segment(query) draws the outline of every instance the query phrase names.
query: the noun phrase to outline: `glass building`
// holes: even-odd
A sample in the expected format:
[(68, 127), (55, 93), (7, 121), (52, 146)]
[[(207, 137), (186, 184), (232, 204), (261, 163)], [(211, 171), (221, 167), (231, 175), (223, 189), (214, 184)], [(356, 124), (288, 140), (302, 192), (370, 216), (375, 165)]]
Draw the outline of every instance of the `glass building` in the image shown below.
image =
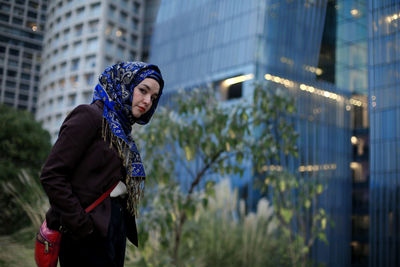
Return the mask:
[[(354, 159), (352, 141), (355, 122), (362, 118), (366, 120), (366, 65), (367, 45), (365, 5), (360, 1), (287, 1), (267, 0), (233, 1), (229, 0), (213, 1), (208, 0), (186, 1), (169, 0), (161, 3), (152, 41), (150, 61), (161, 66), (166, 82), (166, 91), (173, 92), (178, 89), (212, 84), (221, 90), (222, 101), (230, 101), (235, 98), (252, 96), (253, 81), (267, 81), (272, 86), (285, 89), (296, 99), (297, 111), (295, 118), (296, 128), (300, 135), (298, 142), (299, 150), (299, 158), (285, 163), (286, 167), (304, 177), (321, 179), (329, 188), (321, 197), (319, 205), (324, 208), (335, 223), (335, 227), (327, 229), (329, 245), (316, 243), (311, 253), (314, 260), (332, 266), (350, 266), (352, 261), (351, 248), (352, 238), (352, 195), (354, 170), (350, 167)], [(258, 197), (252, 188), (252, 175), (235, 180), (236, 185), (246, 190), (250, 207)], [(237, 77), (242, 81), (227, 88), (217, 86), (227, 79)], [(359, 32), (359, 26), (364, 31), (350, 41), (345, 38), (354, 34), (348, 30)], [(353, 81), (350, 85), (347, 78), (342, 78), (344, 74), (353, 76)], [(353, 58), (348, 56), (354, 48), (359, 54)], [(359, 10), (360, 16), (352, 15), (351, 10)], [(362, 126), (368, 126), (366, 122)]]
[(0, 0), (0, 102), (13, 107), (30, 111), (34, 113), (36, 111), (39, 86), (39, 79), (42, 61), (41, 56), (45, 22), (46, 20), (47, 0), (32, 0), (28, 1), (20, 0)]
[(148, 62), (151, 38), (153, 34), (153, 29), (154, 23), (156, 19), (161, 0), (146, 0), (145, 3), (144, 13), (143, 18), (144, 22), (143, 23), (143, 36), (142, 53), (141, 58), (144, 62)]
[(335, 66), (335, 83), (337, 87), (347, 90), (354, 94), (365, 95), (368, 93), (367, 71), (368, 49), (368, 22), (367, 1), (363, 0), (354, 0), (350, 1), (342, 0), (335, 1), (335, 4), (337, 25), (336, 34), (336, 47), (335, 51), (336, 55)]
[(368, 13), (367, 11), (368, 5), (367, 1), (361, 0), (338, 0), (328, 2), (328, 6), (327, 15), (330, 10), (335, 10), (336, 29), (335, 34), (336, 37), (334, 42), (328, 42), (334, 44), (334, 60), (330, 60), (334, 65), (333, 72), (335, 86), (351, 93), (353, 98), (363, 102), (363, 106), (354, 106), (352, 112), (351, 124), (352, 130), (351, 142), (353, 147), (353, 153), (352, 160), (350, 164), (352, 189), (352, 205), (351, 230), (352, 234), (351, 245), (351, 266), (368, 266), (369, 244), (368, 232), (369, 230), (369, 174), (369, 126), (367, 100), (368, 84), (367, 74), (368, 66)]
[(370, 0), (368, 8), (370, 25), (368, 33), (369, 37), (369, 58), (368, 65), (369, 77), (368, 81), (369, 85), (370, 119), (371, 128), (370, 135), (371, 156), (370, 185), (370, 253), (369, 266), (400, 266), (400, 161), (400, 103), (399, 94), (400, 72), (400, 19), (400, 1), (396, 0), (386, 1)]

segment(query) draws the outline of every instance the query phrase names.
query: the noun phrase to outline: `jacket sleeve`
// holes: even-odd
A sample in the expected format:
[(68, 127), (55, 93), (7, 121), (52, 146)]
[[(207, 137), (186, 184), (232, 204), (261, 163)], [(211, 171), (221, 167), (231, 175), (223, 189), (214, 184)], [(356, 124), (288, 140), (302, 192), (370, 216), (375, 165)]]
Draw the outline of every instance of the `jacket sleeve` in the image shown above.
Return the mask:
[(67, 117), (61, 127), (58, 139), (54, 145), (42, 170), (40, 179), (44, 189), (49, 198), (50, 204), (55, 211), (60, 215), (60, 224), (76, 238), (81, 238), (91, 233), (94, 227), (90, 215), (85, 213), (84, 209), (81, 205), (78, 197), (74, 194), (70, 180), (71, 175), (82, 157), (95, 138), (101, 123), (95, 123), (93, 112), (88, 105), (81, 105), (74, 109)]

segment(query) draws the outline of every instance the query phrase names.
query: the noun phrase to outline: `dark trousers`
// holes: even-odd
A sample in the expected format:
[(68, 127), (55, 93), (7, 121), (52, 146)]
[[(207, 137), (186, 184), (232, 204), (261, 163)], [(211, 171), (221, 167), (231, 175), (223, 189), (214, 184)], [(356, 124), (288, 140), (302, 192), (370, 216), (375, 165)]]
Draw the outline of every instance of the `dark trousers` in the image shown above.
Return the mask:
[(122, 267), (124, 263), (126, 243), (126, 229), (124, 215), (125, 210), (122, 205), (119, 198), (112, 198), (112, 209), (110, 223), (108, 230), (108, 234), (106, 238), (95, 232), (84, 238), (79, 240), (74, 240), (67, 235), (63, 235), (60, 248), (59, 259), (61, 267), (75, 267), (79, 266), (96, 267)]

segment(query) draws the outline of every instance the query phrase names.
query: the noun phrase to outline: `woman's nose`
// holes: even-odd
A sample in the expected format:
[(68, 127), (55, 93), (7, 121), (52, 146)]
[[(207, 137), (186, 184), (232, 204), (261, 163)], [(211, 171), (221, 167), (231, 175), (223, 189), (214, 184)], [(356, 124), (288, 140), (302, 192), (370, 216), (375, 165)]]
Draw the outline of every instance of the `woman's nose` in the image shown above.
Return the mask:
[(151, 96), (147, 95), (144, 97), (144, 103), (148, 105), (151, 104)]

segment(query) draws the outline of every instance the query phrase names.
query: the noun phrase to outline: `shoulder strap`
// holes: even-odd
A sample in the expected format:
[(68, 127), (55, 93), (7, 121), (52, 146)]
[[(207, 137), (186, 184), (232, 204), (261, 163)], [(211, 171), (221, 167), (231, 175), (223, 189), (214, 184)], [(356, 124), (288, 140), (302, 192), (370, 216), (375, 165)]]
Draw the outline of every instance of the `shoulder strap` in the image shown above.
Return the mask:
[(105, 198), (109, 196), (112, 191), (117, 185), (120, 182), (118, 181), (101, 196), (98, 199), (85, 209), (86, 214), (87, 213), (94, 209), (97, 205), (101, 203)]

